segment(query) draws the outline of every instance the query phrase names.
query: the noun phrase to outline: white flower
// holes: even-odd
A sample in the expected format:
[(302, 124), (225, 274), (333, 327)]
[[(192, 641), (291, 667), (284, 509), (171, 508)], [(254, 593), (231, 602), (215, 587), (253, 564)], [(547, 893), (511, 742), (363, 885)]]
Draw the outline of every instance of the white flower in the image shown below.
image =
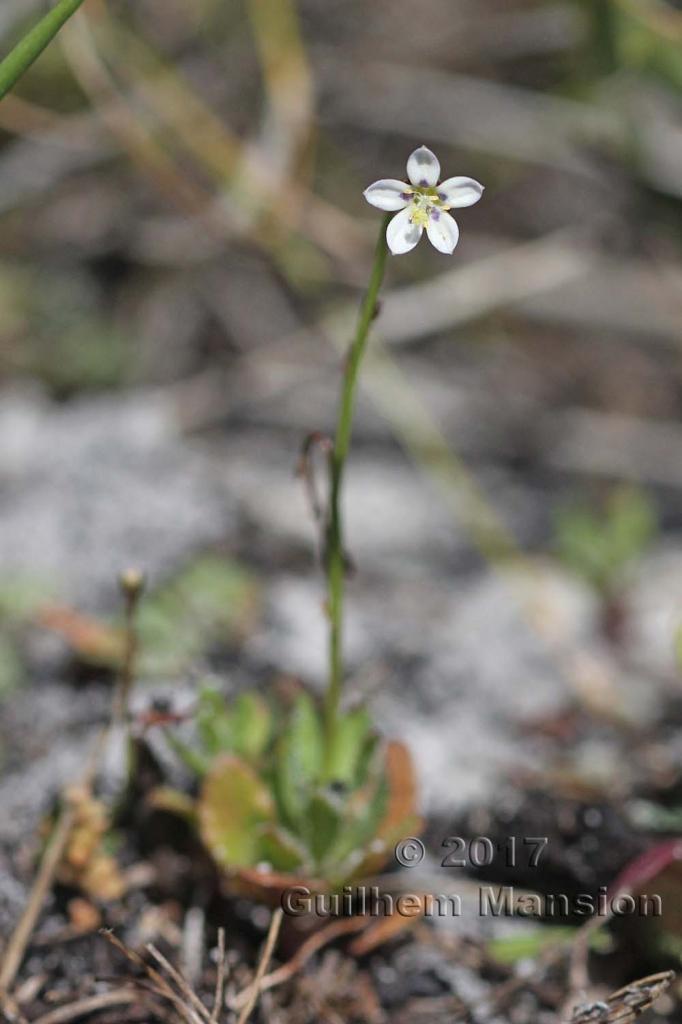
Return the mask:
[(481, 198), (484, 188), (479, 182), (467, 177), (452, 177), (439, 184), (440, 166), (438, 159), (427, 147), (422, 146), (411, 154), (407, 162), (407, 174), (410, 184), (394, 179), (382, 179), (372, 184), (363, 193), (369, 203), (385, 212), (398, 211), (388, 224), (386, 235), (388, 246), (393, 254), (407, 253), (417, 245), (425, 227), (429, 239), (436, 249), (445, 254), (452, 254), (457, 244), (460, 232), (457, 224), (447, 211), (473, 205)]

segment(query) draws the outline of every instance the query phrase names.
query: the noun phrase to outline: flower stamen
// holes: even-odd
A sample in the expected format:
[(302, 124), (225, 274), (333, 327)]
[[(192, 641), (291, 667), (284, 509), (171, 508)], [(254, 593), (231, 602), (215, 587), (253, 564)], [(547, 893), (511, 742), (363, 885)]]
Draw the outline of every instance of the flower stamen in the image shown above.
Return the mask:
[(411, 222), (421, 227), (426, 227), (429, 219), (429, 213), (428, 209), (417, 205), (416, 203), (412, 206), (410, 218)]

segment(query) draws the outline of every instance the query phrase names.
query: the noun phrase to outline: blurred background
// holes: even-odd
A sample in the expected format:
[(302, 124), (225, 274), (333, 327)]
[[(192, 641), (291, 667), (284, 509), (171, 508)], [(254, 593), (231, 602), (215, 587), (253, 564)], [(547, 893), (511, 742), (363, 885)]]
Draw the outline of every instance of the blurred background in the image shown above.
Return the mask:
[[(391, 259), (360, 402), (347, 494), (350, 545), (357, 572), (350, 588), (348, 654), (352, 692), (371, 694), (380, 723), (414, 748), (430, 825), (473, 819), (484, 832), (499, 813), (522, 815), (529, 786), (551, 831), (563, 801), (591, 801), (608, 809), (594, 826), (603, 845), (558, 849), (559, 869), (591, 883), (606, 880), (643, 846), (635, 823), (664, 828), (681, 819), (678, 630), (682, 617), (682, 4), (673, 0), (394, 0), (389, 4), (311, 0), (89, 0), (0, 108), (0, 760), (0, 836), (5, 850), (26, 839), (49, 795), (79, 767), (83, 744), (108, 708), (120, 569), (139, 565), (150, 581), (142, 655), (147, 691), (176, 697), (210, 674), (232, 689), (293, 675), (316, 687), (324, 680), (324, 624), (315, 532), (294, 467), (305, 434), (332, 429), (343, 353), (369, 269), (380, 219), (361, 194), (377, 177), (403, 178), (406, 158), (420, 143), (435, 149), (445, 176), (469, 175), (487, 186), (482, 203), (460, 214), (461, 242), (450, 259), (423, 243), (409, 256)], [(43, 10), (34, 0), (4, 0), (0, 14), (3, 52)], [(22, 900), (23, 882), (5, 859), (0, 915), (11, 921)]]

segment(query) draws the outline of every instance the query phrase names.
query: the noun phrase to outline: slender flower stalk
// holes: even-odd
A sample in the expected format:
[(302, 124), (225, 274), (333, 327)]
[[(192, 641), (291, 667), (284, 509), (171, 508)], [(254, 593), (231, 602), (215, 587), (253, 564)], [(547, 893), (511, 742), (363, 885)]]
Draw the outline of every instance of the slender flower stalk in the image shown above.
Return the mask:
[(120, 576), (119, 585), (124, 598), (125, 620), (123, 661), (114, 697), (113, 720), (120, 723), (128, 722), (129, 702), (136, 674), (139, 643), (137, 624), (137, 614), (145, 583), (144, 576), (137, 569), (128, 569)]
[(330, 506), (326, 540), (327, 598), (329, 624), (329, 677), (325, 703), (325, 721), (327, 737), (327, 751), (331, 751), (335, 733), (343, 679), (343, 659), (342, 648), (346, 562), (341, 501), (344, 472), (350, 444), (358, 378), (372, 321), (376, 317), (378, 297), (383, 280), (388, 249), (386, 230), (390, 218), (386, 217), (380, 230), (369, 285), (360, 309), (356, 333), (346, 359), (341, 397), (331, 460)]
[(333, 758), (343, 678), (343, 653), (344, 597), (347, 562), (345, 551), (342, 510), (342, 488), (346, 463), (349, 451), (358, 379), (371, 325), (378, 308), (378, 297), (383, 280), (388, 251), (396, 255), (408, 252), (417, 244), (425, 230), (432, 245), (442, 253), (452, 254), (459, 240), (459, 229), (449, 210), (474, 205), (481, 197), (484, 187), (472, 178), (455, 176), (440, 183), (440, 164), (436, 156), (424, 145), (411, 154), (407, 162), (408, 183), (397, 179), (382, 179), (370, 185), (364, 194), (369, 203), (387, 213), (381, 227), (368, 288), (361, 306), (356, 332), (346, 362), (335, 436), (331, 455), (329, 512), (325, 540), (325, 564), (327, 579), (327, 607), (329, 622), (329, 677), (325, 703), (326, 748), (328, 765)]
[(19, 79), (49, 44), (66, 22), (81, 6), (84, 0), (60, 0), (19, 42), (14, 48), (0, 63), (0, 100), (10, 91)]

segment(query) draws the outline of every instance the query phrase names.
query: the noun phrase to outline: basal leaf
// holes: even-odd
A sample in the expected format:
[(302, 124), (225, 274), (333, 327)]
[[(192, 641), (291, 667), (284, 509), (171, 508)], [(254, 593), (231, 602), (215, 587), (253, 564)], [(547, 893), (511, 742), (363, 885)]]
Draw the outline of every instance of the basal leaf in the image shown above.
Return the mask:
[(305, 826), (305, 816), (309, 802), (320, 778), (323, 764), (323, 735), (320, 717), (311, 698), (304, 693), (298, 696), (291, 712), (287, 726), (279, 741), (275, 769), (274, 782), (284, 819), (298, 832)]
[(232, 707), (232, 733), (235, 752), (248, 759), (255, 759), (263, 753), (270, 739), (272, 731), (272, 714), (269, 706), (265, 700), (257, 694), (249, 693), (242, 693), (236, 699)]
[(200, 833), (205, 844), (218, 864), (227, 869), (252, 866), (257, 863), (261, 853), (259, 827), (275, 821), (275, 806), (269, 788), (258, 776), (252, 767), (234, 755), (226, 754), (217, 759), (205, 779), (199, 799), (198, 812)]
[(332, 781), (350, 785), (357, 784), (363, 750), (365, 749), (372, 724), (370, 715), (366, 708), (361, 707), (344, 714), (339, 718), (332, 744), (328, 775)]
[(218, 691), (211, 687), (204, 687), (201, 692), (199, 697), (196, 720), (199, 737), (206, 754), (213, 756), (222, 753), (232, 752), (236, 751), (234, 724), (224, 696)]
[(343, 801), (335, 797), (333, 792), (320, 789), (313, 796), (308, 805), (306, 816), (305, 831), (308, 844), (316, 864), (320, 864), (330, 850), (339, 832), (343, 807)]
[(301, 869), (305, 870), (307, 866), (308, 852), (303, 844), (291, 833), (279, 825), (268, 824), (262, 828), (260, 836), (260, 859), (271, 866), (275, 872), (295, 872)]

